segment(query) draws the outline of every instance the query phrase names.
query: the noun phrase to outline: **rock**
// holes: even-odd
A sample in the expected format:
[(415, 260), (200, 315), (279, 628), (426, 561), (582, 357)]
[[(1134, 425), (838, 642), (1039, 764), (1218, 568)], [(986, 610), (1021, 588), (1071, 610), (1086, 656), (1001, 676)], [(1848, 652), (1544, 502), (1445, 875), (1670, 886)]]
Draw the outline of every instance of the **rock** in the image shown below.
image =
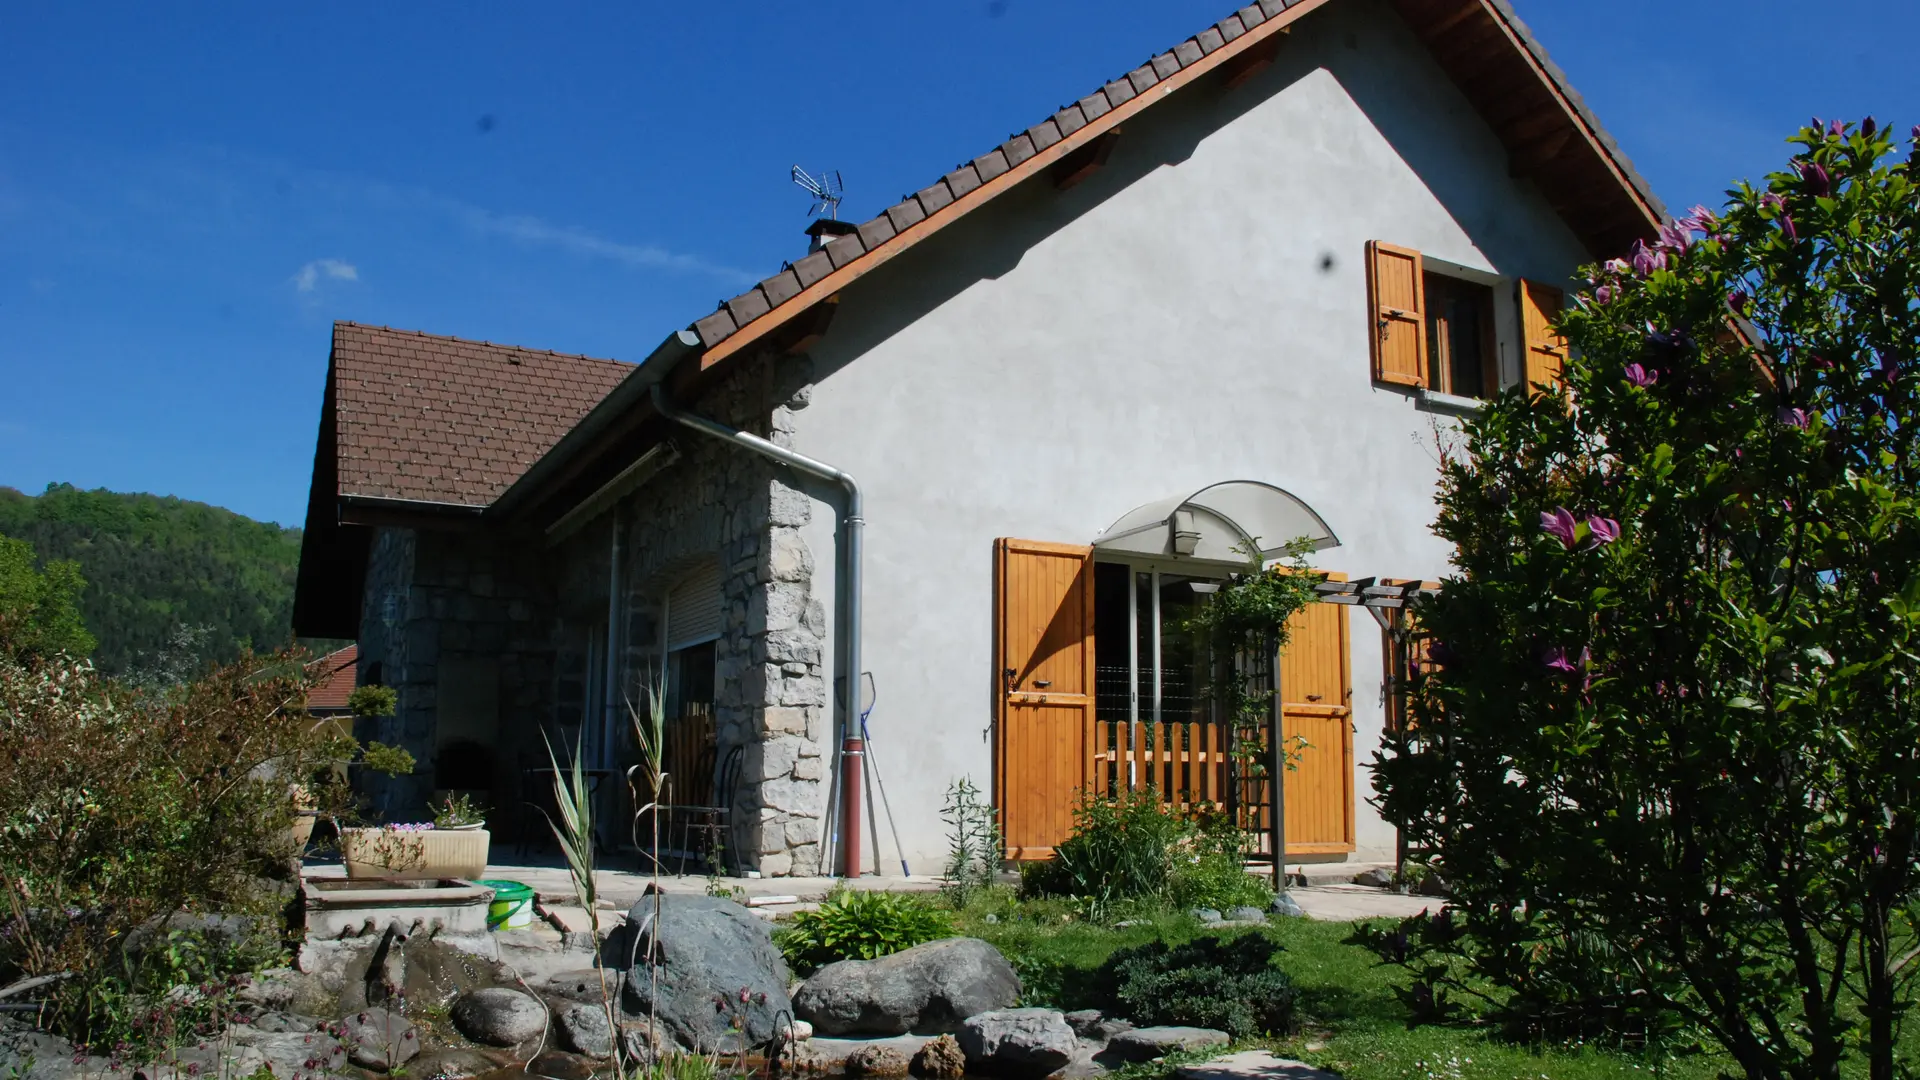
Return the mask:
[(1393, 884), (1393, 875), (1387, 870), (1380, 868), (1373, 868), (1364, 871), (1354, 876), (1353, 883), (1359, 885), (1376, 888), (1387, 888)]
[(1063, 1018), (1079, 1037), (1086, 1038), (1094, 1037), (1091, 1033), (1104, 1017), (1096, 1008), (1065, 1013)]
[(1416, 891), (1423, 895), (1446, 898), (1451, 896), (1451, 887), (1447, 880), (1437, 873), (1429, 870), (1418, 886)]
[(956, 1036), (969, 1068), (981, 1071), (1017, 1077), (1042, 1077), (1066, 1065), (1073, 1059), (1077, 1046), (1074, 1034), (1058, 1010), (1027, 1008), (982, 1013), (966, 1019)]
[(906, 1055), (894, 1047), (882, 1045), (871, 1045), (858, 1048), (846, 1058), (844, 1069), (848, 1076), (872, 1076), (883, 1077), (904, 1076), (908, 1071), (909, 1062)]
[(1286, 893), (1277, 894), (1270, 907), (1271, 913), (1289, 917), (1306, 917), (1306, 911)]
[(234, 992), (234, 1000), (260, 1010), (297, 1011), (323, 1008), (330, 996), (317, 977), (288, 968), (264, 970), (245, 977)]
[(973, 938), (952, 938), (928, 943), (871, 961), (843, 961), (825, 966), (805, 982), (794, 998), (795, 1015), (812, 1023), (822, 1035), (930, 1033), (955, 1032), (965, 1019), (980, 1013), (1009, 1008), (1019, 999), (1020, 983), (1010, 964), (993, 946)]
[[(302, 1029), (268, 1030), (282, 1026), (278, 1023), (258, 1023), (228, 1028), (228, 1039), (232, 1047), (253, 1050), (276, 1077), (289, 1078), (296, 1075), (333, 1075), (342, 1072), (348, 1063), (348, 1051), (339, 1041), (308, 1024)], [(419, 1041), (417, 1037), (409, 1043), (403, 1042), (417, 1052)], [(271, 1014), (282, 1018), (286, 1014)]]
[(1216, 923), (1222, 921), (1222, 914), (1216, 909), (1197, 907), (1189, 910), (1188, 915), (1203, 923)]
[(622, 983), (622, 973), (616, 969), (597, 969), (587, 968), (559, 972), (534, 985), (543, 995), (565, 1001), (599, 1005), (604, 1000), (618, 1001)]
[(344, 1017), (337, 1028), (351, 1063), (369, 1069), (390, 1070), (412, 1059), (421, 1050), (418, 1029), (402, 1015), (381, 1009), (370, 1009)]
[(547, 1026), (547, 1010), (536, 998), (517, 990), (496, 987), (471, 991), (454, 1002), (450, 1014), (455, 1027), (464, 1035), (476, 1042), (501, 1047), (517, 1046), (541, 1034)]
[(502, 1065), (476, 1050), (462, 1048), (439, 1052), (422, 1058), (411, 1066), (409, 1071), (428, 1080), (469, 1080), (501, 1069)]
[(917, 1075), (935, 1080), (958, 1080), (965, 1072), (966, 1058), (957, 1041), (952, 1035), (943, 1034), (927, 1043), (915, 1056), (910, 1064), (911, 1071)]
[(1231, 1041), (1230, 1035), (1223, 1031), (1194, 1027), (1172, 1026), (1157, 1026), (1130, 1030), (1118, 1033), (1108, 1042), (1108, 1050), (1123, 1059), (1137, 1062), (1151, 1060), (1175, 1051), (1194, 1050), (1208, 1047), (1225, 1045)]
[(68, 1041), (50, 1033), (35, 1031), (0, 1031), (0, 1075), (16, 1080), (99, 1080), (117, 1075), (108, 1071), (109, 1062), (106, 1058), (84, 1057), (75, 1062), (75, 1048)]
[(1247, 905), (1231, 908), (1226, 914), (1226, 920), (1237, 922), (1265, 922), (1266, 914), (1258, 908)]
[(601, 1004), (573, 1003), (556, 1010), (554, 1021), (563, 1047), (593, 1059), (612, 1057), (613, 1049), (612, 1030), (606, 1010)]
[(1263, 1049), (1236, 1053), (1205, 1062), (1180, 1067), (1175, 1071), (1179, 1080), (1341, 1080), (1336, 1074), (1318, 1069), (1299, 1061), (1281, 1058)]
[(791, 1020), (790, 1036), (793, 1042), (805, 1042), (814, 1037), (814, 1028), (810, 1022), (803, 1020)]
[(735, 1052), (743, 1038), (748, 1047), (764, 1046), (775, 1037), (776, 1017), (794, 1011), (788, 991), (789, 971), (772, 941), (769, 925), (732, 900), (700, 896), (668, 895), (657, 898), (661, 905), (660, 926), (653, 926), (654, 897), (645, 897), (629, 912), (629, 923), (637, 934), (638, 956), (646, 957), (649, 940), (658, 940), (657, 1001), (655, 981), (639, 961), (625, 984), (621, 1000), (626, 1012), (636, 1015), (650, 1014), (675, 1042), (702, 1053)]
[(650, 1034), (648, 1021), (644, 1018), (637, 1020), (623, 1020), (619, 1022), (621, 1046), (627, 1058), (635, 1062), (648, 1063), (687, 1053), (685, 1048), (673, 1040), (661, 1024), (653, 1024)]

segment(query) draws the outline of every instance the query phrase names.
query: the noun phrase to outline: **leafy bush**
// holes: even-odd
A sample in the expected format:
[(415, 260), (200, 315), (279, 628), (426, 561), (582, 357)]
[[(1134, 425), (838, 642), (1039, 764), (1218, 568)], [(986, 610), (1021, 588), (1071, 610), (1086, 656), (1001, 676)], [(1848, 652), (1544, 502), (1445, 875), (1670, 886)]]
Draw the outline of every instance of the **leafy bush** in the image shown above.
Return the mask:
[(848, 959), (873, 959), (955, 934), (949, 915), (924, 898), (910, 894), (836, 888), (816, 911), (796, 913), (791, 923), (776, 934), (776, 941), (790, 966), (803, 975), (825, 964)]
[(1168, 900), (1176, 908), (1206, 907), (1224, 911), (1241, 905), (1264, 909), (1273, 901), (1273, 894), (1266, 881), (1246, 872), (1245, 865), (1250, 839), (1226, 814), (1204, 814), (1194, 819), (1195, 833), (1177, 857), (1168, 889)]
[(1103, 980), (1111, 989), (1111, 1006), (1137, 1025), (1190, 1025), (1224, 1030), (1242, 1038), (1265, 1034), (1284, 1034), (1291, 1029), (1298, 994), (1290, 978), (1272, 964), (1280, 946), (1258, 933), (1233, 937), (1205, 936), (1177, 946), (1158, 941), (1115, 953), (1102, 969)]
[(291, 826), (296, 805), (305, 804), (337, 816), (350, 816), (353, 804), (336, 765), (358, 753), (357, 744), (309, 718), (302, 707), (313, 678), (299, 656), (247, 657), (184, 686), (144, 694), (101, 679), (85, 661), (62, 657), (22, 665), (0, 652), (0, 986), (22, 977), (71, 972), (54, 993), (50, 1015), (55, 1026), (80, 1042), (92, 1042), (113, 1028), (112, 999), (135, 992), (151, 974), (128, 969), (117, 960), (131, 936), (186, 911), (278, 916), (294, 852)]
[(1082, 797), (1072, 834), (1056, 848), (1054, 859), (1022, 866), (1022, 893), (1030, 897), (1059, 896), (1088, 900), (1102, 915), (1117, 901), (1165, 902), (1179, 907), (1202, 906), (1225, 908), (1247, 905), (1264, 908), (1273, 898), (1266, 886), (1243, 870), (1246, 838), (1225, 815), (1185, 816), (1149, 791), (1137, 790), (1112, 799)]
[(96, 643), (83, 624), (78, 607), (86, 583), (76, 562), (54, 560), (37, 569), (35, 549), (28, 542), (0, 535), (0, 649), (21, 661), (64, 654), (80, 657), (92, 651)]
[(1455, 573), (1419, 612), (1431, 663), (1410, 688), (1414, 725), (1392, 737), (1373, 771), (1383, 813), (1444, 860), (1456, 921), (1412, 929), (1421, 990), (1473, 993), (1462, 969), (1525, 999), (1542, 965), (1584, 1014), (1601, 1019), (1624, 995), (1702, 1026), (1749, 1077), (1892, 1077), (1903, 1071), (1900, 1030), (1920, 993), (1920, 713), (1913, 692), (1920, 683), (1920, 330), (1920, 131), (1904, 152), (1871, 120), (1802, 128), (1787, 168), (1736, 189), (1720, 214), (1698, 207), (1624, 260), (1586, 269), (1590, 284), (1560, 319), (1565, 388), (1514, 389), (1488, 405), (1443, 460), (1436, 534), (1455, 548)]

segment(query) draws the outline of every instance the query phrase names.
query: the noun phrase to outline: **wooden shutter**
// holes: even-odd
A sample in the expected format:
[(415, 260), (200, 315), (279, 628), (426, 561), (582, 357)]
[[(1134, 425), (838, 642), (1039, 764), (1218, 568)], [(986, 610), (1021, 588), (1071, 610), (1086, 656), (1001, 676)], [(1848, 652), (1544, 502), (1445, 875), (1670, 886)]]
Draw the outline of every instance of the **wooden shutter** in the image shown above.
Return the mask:
[[(1296, 735), (1308, 742), (1297, 768), (1285, 775), (1286, 844), (1289, 855), (1346, 852), (1355, 849), (1352, 720), (1348, 606), (1316, 602), (1290, 619), (1290, 640), (1280, 660), (1284, 736), (1291, 744)], [(1331, 580), (1345, 580), (1344, 575), (1330, 574)]]
[(1094, 600), (1092, 548), (1000, 538), (994, 545), (994, 795), (1010, 859), (1049, 858), (1058, 842), (1070, 834), (1080, 790), (1090, 783), (1093, 775), (1094, 667)]
[(1419, 252), (1373, 240), (1367, 247), (1367, 259), (1372, 367), (1374, 380), (1391, 384), (1419, 387), (1427, 387), (1427, 353), (1423, 266)]
[(1557, 391), (1566, 349), (1565, 342), (1553, 328), (1553, 322), (1561, 313), (1564, 301), (1563, 291), (1556, 287), (1523, 279), (1518, 286), (1518, 299), (1525, 351), (1522, 375), (1524, 385), (1531, 391), (1534, 386), (1542, 385)]

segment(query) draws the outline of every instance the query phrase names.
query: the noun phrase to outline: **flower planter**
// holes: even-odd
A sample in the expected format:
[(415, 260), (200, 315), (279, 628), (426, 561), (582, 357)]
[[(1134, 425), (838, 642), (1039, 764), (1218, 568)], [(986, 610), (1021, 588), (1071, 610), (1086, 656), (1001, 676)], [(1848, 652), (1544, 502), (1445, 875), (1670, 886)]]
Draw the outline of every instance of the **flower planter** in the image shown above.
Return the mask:
[(484, 875), (490, 844), (490, 833), (482, 827), (462, 829), (401, 830), (380, 828), (343, 829), (341, 847), (348, 877), (395, 880), (474, 879)]

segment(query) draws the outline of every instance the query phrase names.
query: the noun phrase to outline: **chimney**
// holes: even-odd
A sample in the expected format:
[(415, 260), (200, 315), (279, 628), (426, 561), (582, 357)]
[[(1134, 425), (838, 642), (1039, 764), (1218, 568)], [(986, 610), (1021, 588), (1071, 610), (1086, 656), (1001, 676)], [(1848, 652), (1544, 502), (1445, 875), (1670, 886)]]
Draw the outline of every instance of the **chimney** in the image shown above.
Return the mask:
[(811, 238), (809, 254), (820, 250), (837, 238), (856, 232), (858, 227), (851, 223), (830, 218), (821, 218), (813, 221), (805, 231)]

